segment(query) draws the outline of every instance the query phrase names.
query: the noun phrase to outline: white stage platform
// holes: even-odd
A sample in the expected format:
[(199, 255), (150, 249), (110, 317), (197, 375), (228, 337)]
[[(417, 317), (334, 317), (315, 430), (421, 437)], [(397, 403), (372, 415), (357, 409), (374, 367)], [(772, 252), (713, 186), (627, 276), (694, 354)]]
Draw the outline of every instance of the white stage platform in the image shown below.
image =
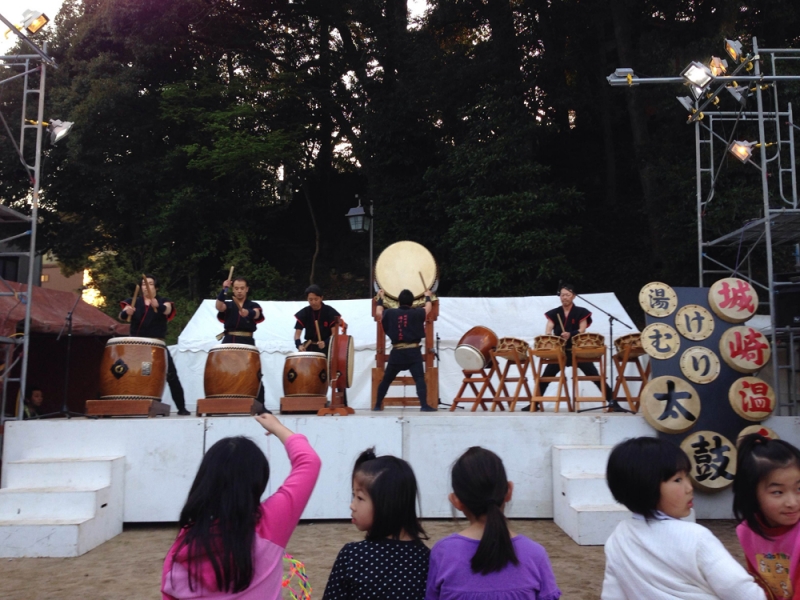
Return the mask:
[[(552, 445), (614, 444), (626, 438), (656, 433), (640, 415), (552, 413), (469, 413), (464, 411), (421, 414), (418, 410), (397, 408), (378, 413), (363, 411), (348, 417), (284, 416), (280, 419), (292, 430), (306, 435), (323, 460), (323, 468), (312, 498), (304, 513), (303, 519), (349, 519), (350, 476), (354, 460), (361, 451), (374, 444), (379, 454), (393, 454), (410, 461), (419, 482), (422, 516), (426, 518), (449, 518), (452, 514), (447, 498), (449, 491), (449, 469), (456, 458), (468, 447), (481, 444), (502, 456), (510, 479), (515, 482), (515, 496), (506, 513), (513, 518), (553, 518), (551, 451)], [(288, 474), (288, 461), (279, 441), (264, 436), (262, 428), (249, 417), (162, 417), (157, 418), (63, 419), (6, 423), (3, 462), (37, 458), (74, 458), (119, 455), (125, 456), (124, 522), (173, 522), (177, 519), (205, 449), (223, 437), (242, 434), (255, 440), (270, 459), (271, 473), (267, 494), (272, 493)], [(731, 518), (731, 494), (729, 490), (716, 495), (696, 494), (695, 507), (698, 518)], [(785, 439), (800, 446), (799, 418), (775, 416), (764, 423)]]

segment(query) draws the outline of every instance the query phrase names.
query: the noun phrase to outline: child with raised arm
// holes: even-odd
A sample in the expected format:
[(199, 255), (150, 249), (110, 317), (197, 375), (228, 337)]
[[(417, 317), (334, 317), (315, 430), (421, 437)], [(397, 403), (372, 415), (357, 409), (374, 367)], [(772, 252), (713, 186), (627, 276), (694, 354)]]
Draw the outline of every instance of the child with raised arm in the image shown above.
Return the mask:
[(269, 413), (254, 417), (268, 433), (275, 436), (285, 447), (291, 463), (291, 473), (274, 495), (260, 502), (269, 478), (269, 465), (263, 453), (253, 441), (244, 437), (229, 437), (216, 442), (205, 454), (180, 517), (180, 533), (165, 558), (161, 589), (164, 600), (202, 598), (249, 600), (281, 598), (282, 571), (284, 550), (312, 493), (321, 465), (319, 457), (310, 446), (305, 436), (293, 433)]
[(419, 521), (416, 510), (418, 498), (416, 478), (409, 464), (404, 460), (391, 456), (376, 457), (373, 447), (362, 453), (356, 461), (352, 477), (352, 499), (350, 507), (353, 522), (358, 530), (366, 532), (366, 540), (346, 544), (338, 554), (323, 595), (323, 600), (362, 599), (368, 598), (420, 600), (424, 598), (430, 551), (421, 540), (428, 538)]
[(745, 437), (739, 445), (737, 470), (734, 482), (734, 513), (738, 521), (737, 534), (747, 559), (748, 571), (778, 599), (800, 598), (800, 526), (800, 450), (784, 440), (772, 440), (755, 433)]
[(689, 478), (690, 460), (679, 447), (665, 440), (649, 437), (639, 437), (620, 443), (612, 451), (607, 466), (607, 481), (614, 498), (633, 512), (633, 517), (619, 523), (605, 544), (606, 564), (601, 600), (765, 600), (764, 592), (710, 531), (701, 525), (680, 519), (690, 516), (693, 503), (693, 490)]
[(513, 483), (508, 481), (502, 461), (495, 453), (480, 447), (472, 447), (455, 462), (451, 474), (453, 491), (448, 498), (454, 507), (465, 514), (471, 525), (459, 534), (454, 534), (437, 542), (432, 549), (427, 585), (426, 600), (555, 600), (561, 597), (547, 553), (541, 545), (521, 535), (511, 532), (504, 515), (504, 507), (512, 498)]

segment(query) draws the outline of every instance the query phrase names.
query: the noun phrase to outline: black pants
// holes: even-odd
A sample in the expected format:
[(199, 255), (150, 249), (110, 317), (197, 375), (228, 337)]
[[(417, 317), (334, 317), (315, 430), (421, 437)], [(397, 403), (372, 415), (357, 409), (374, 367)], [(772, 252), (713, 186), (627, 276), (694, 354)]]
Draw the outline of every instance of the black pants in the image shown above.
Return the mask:
[(417, 393), (421, 406), (427, 405), (427, 388), (424, 375), (423, 361), (411, 363), (388, 363), (386, 366), (384, 376), (378, 387), (377, 395), (376, 408), (380, 408), (391, 384), (399, 373), (405, 370), (409, 370), (415, 382)]
[(186, 410), (185, 405), (185, 398), (183, 389), (178, 376), (177, 370), (170, 352), (168, 348), (166, 352), (168, 361), (167, 370), (167, 382), (174, 402), (178, 410)]
[[(587, 376), (592, 376), (597, 377), (599, 374), (593, 362), (578, 362), (577, 367)], [(551, 363), (546, 366), (544, 371), (541, 377), (554, 377), (559, 373), (560, 369), (559, 365), (555, 363)], [(543, 396), (548, 384), (547, 382), (541, 382), (539, 388), (539, 395)], [(606, 384), (606, 400), (610, 399), (612, 395), (612, 389)], [(567, 354), (567, 365), (571, 367), (572, 361), (571, 354)], [(602, 391), (601, 381), (594, 381), (595, 385)]]
[[(232, 343), (245, 344), (254, 346), (256, 345), (253, 337), (225, 335), (222, 340), (222, 344)], [(258, 383), (258, 393), (256, 399), (259, 402), (263, 405), (265, 402), (265, 397), (264, 388), (262, 380), (262, 373), (260, 367), (256, 375)], [(260, 365), (260, 358), (259, 363)]]

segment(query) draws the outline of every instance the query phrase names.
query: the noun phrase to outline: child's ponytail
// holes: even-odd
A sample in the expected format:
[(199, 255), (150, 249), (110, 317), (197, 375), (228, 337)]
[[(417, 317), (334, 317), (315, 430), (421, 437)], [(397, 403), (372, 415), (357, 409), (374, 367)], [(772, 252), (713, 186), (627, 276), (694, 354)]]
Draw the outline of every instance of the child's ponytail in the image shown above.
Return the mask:
[(509, 485), (502, 461), (495, 453), (480, 447), (471, 447), (454, 465), (452, 471), (452, 483), (454, 494), (463, 505), (477, 518), (486, 516), (485, 528), (477, 550), (471, 561), (471, 570), (476, 573), (487, 574), (501, 570), (509, 563), (518, 564), (518, 559), (515, 553), (502, 507), (508, 494)]

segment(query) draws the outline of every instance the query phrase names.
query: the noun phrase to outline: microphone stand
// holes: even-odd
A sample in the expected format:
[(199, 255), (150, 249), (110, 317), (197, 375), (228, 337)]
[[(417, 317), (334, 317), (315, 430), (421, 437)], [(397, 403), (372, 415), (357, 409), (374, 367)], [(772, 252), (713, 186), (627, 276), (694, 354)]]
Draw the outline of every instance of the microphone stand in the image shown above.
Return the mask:
[[(440, 338), (438, 332), (436, 333), (434, 354), (436, 361), (436, 366), (438, 370), (440, 360), (439, 352)], [(438, 399), (438, 403), (437, 407), (440, 406), (451, 407), (453, 404), (448, 404), (441, 401), (441, 396), (439, 395)], [(463, 409), (464, 407), (459, 406), (457, 407)], [(441, 388), (439, 386), (439, 391)]]
[[(607, 364), (609, 365), (609, 380), (613, 382), (613, 323), (615, 320), (630, 330), (632, 327), (590, 301), (576, 293), (576, 298), (580, 299), (604, 314), (609, 318), (609, 360)], [(612, 385), (610, 392), (610, 399), (606, 400), (606, 406), (583, 409), (576, 411), (579, 413), (605, 409), (608, 408), (610, 412), (621, 412), (633, 414), (635, 412), (624, 408), (619, 405), (614, 397)]]
[(73, 314), (78, 304), (81, 300), (81, 294), (78, 293), (75, 303), (66, 316), (64, 324), (56, 340), (59, 342), (66, 328), (67, 335), (67, 348), (65, 361), (64, 384), (61, 409), (56, 412), (43, 415), (39, 418), (44, 418), (56, 416), (66, 416), (68, 419), (74, 416), (84, 416), (86, 414), (69, 410), (67, 403), (68, 397), (70, 364), (71, 360), (71, 345), (73, 325)]

